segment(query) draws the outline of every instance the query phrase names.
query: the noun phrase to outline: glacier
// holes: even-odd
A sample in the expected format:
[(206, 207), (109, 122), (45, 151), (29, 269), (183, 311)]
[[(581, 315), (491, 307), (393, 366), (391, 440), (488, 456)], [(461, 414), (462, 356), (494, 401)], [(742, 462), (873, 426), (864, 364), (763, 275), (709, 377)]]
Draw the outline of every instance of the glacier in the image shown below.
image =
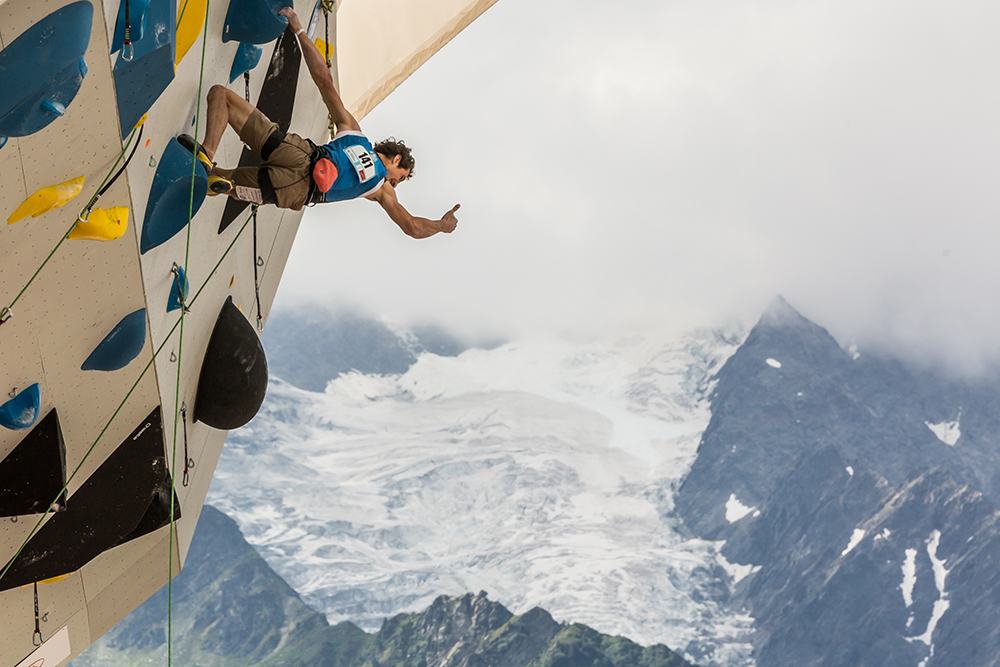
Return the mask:
[(704, 665), (753, 665), (749, 640), (753, 618), (725, 606), (735, 582), (718, 542), (690, 538), (673, 512), (674, 493), (692, 464), (707, 422), (714, 374), (744, 339), (744, 328), (734, 326), (671, 336), (636, 336), (620, 340), (579, 342), (544, 336), (526, 337), (490, 350), (471, 349), (454, 358), (425, 353), (402, 375), (341, 374), (321, 393), (305, 391), (273, 377), (262, 410), (249, 425), (229, 435), (207, 501), (233, 517), (246, 537), (277, 572), (332, 623), (349, 620), (371, 631), (395, 613), (424, 609), (437, 595), (483, 590), (518, 614), (540, 605), (560, 621), (585, 623), (604, 633), (623, 635), (642, 644), (664, 643)]

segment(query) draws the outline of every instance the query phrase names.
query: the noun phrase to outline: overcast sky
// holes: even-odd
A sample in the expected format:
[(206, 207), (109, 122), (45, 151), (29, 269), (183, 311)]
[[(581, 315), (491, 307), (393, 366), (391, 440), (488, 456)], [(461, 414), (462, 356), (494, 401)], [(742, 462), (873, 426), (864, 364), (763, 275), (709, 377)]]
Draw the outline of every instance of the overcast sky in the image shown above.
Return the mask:
[(732, 316), (752, 321), (776, 293), (841, 339), (895, 347), (973, 368), (983, 359), (1000, 360), (1000, 38), (1000, 3), (860, 0), (693, 1), (500, 0), (369, 115), (361, 125), (375, 139), (392, 134), (415, 147), (417, 175), (398, 189), (400, 199), (413, 213), (434, 218), (461, 202), (457, 232), (419, 241), (404, 236), (375, 204), (361, 201), (316, 208), (306, 214), (275, 305), (311, 302), (360, 308), (400, 322), (435, 322), (467, 335), (512, 335), (541, 329), (577, 333), (629, 333), (650, 327), (708, 325)]

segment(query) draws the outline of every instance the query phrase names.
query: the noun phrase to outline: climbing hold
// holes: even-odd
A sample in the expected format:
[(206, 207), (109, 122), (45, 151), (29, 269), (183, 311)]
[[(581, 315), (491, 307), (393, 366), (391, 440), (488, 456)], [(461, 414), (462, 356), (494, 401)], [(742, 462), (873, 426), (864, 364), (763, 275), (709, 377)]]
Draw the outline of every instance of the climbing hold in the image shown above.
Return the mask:
[(35, 383), (0, 406), (0, 425), (11, 430), (23, 430), (31, 427), (35, 422), (38, 416), (40, 405), (40, 391), (39, 384)]
[(177, 21), (176, 54), (175, 64), (179, 64), (191, 47), (196, 42), (204, 24), (207, 0), (184, 0), (180, 8)]
[(318, 50), (325, 56), (327, 55), (326, 49), (329, 48), (329, 55), (332, 55), (334, 53), (334, 49), (332, 45), (328, 45), (324, 40), (320, 38), (316, 38), (314, 42)]
[(42, 109), (54, 115), (59, 116), (65, 115), (66, 109), (62, 103), (52, 100), (44, 100), (41, 105)]
[(257, 66), (264, 50), (258, 46), (244, 42), (239, 44), (233, 63), (230, 74), (230, 83), (234, 82), (235, 80), (246, 72), (251, 70)]
[(121, 137), (125, 137), (155, 102), (175, 77), (175, 42), (176, 8), (175, 0), (149, 0), (147, 11), (147, 23), (157, 28), (146, 31), (141, 39), (133, 40), (134, 52), (132, 60), (128, 61), (119, 56), (114, 69), (115, 88), (118, 104)]
[(238, 41), (253, 44), (266, 44), (278, 38), (287, 27), (287, 20), (277, 14), (283, 8), (292, 6), (291, 0), (230, 0), (223, 31), (223, 42)]
[(129, 40), (133, 44), (143, 39), (147, 18), (149, 0), (125, 0), (121, 0), (114, 33), (111, 44), (110, 55), (122, 50), (125, 38), (126, 18), (126, 1), (128, 2), (128, 15), (127, 20), (129, 27)]
[(190, 286), (183, 267), (174, 264), (173, 272), (174, 278), (168, 298), (167, 312), (171, 312), (179, 309), (184, 306)]
[[(166, 524), (162, 520), (165, 505), (169, 517), (171, 483), (164, 454), (161, 409), (156, 407), (74, 493), (65, 511), (52, 515), (14, 558), (0, 583), (1, 591), (75, 572), (105, 551)], [(175, 499), (175, 519), (179, 516)]]
[(21, 220), (28, 216), (37, 217), (49, 211), (62, 206), (81, 193), (85, 178), (81, 176), (64, 183), (43, 188), (35, 192), (22, 203), (8, 218), (8, 224), (12, 224)]
[(199, 378), (194, 409), (194, 419), (219, 429), (233, 429), (242, 426), (251, 420), (260, 408), (266, 392), (268, 377), (267, 363), (262, 345), (253, 327), (234, 304), (232, 297), (228, 297), (221, 310), (209, 341)]
[(83, 57), (89, 45), (94, 7), (88, 0), (80, 0), (53, 12), (32, 26), (0, 52), (0, 137), (26, 136), (41, 130), (63, 114), (77, 94), (87, 71)]
[(146, 313), (144, 308), (125, 316), (94, 350), (83, 364), (81, 370), (115, 371), (125, 367), (140, 354), (145, 344), (146, 338)]
[(0, 463), (0, 518), (45, 512), (56, 498), (53, 511), (64, 511), (66, 504), (66, 471), (65, 446), (57, 413), (54, 407)]
[(101, 208), (90, 211), (86, 219), (79, 218), (67, 238), (73, 240), (89, 240), (108, 241), (120, 238), (127, 230), (128, 212), (127, 207), (114, 207), (106, 210)]
[(192, 202), (192, 171), (194, 174), (194, 190), (192, 216), (199, 210), (207, 194), (208, 184), (207, 174), (200, 162), (192, 168), (195, 157), (176, 140), (170, 140), (161, 157), (151, 186), (140, 237), (140, 252), (143, 254), (167, 241), (180, 231), (188, 224), (189, 212)]

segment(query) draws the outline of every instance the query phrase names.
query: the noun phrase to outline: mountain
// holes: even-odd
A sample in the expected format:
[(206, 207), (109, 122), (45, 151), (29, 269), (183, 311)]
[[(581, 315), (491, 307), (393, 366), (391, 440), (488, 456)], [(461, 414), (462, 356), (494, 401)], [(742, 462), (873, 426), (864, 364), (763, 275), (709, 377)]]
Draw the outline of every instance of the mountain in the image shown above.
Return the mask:
[(452, 358), (423, 353), (404, 371), (388, 375), (343, 373), (320, 395), (274, 380), (259, 418), (231, 438), (211, 494), (238, 522), (264, 557), (333, 622), (349, 619), (372, 631), (384, 616), (424, 609), (436, 596), (486, 588), (516, 613), (540, 604), (560, 619), (579, 620), (602, 632), (679, 647), (688, 659), (706, 665), (776, 667), (808, 665), (997, 665), (997, 504), (1000, 500), (1000, 381), (994, 374), (968, 380), (839, 342), (778, 297), (745, 336), (739, 328), (658, 338), (643, 335), (614, 341), (517, 340), (490, 350), (469, 349)]
[(673, 496), (692, 462), (709, 419), (708, 398), (716, 372), (739, 345), (743, 332), (738, 328), (578, 342), (549, 337), (523, 338), (489, 350), (471, 348), (452, 358), (424, 352), (404, 373), (388, 375), (347, 372), (328, 384), (324, 393), (305, 391), (274, 376), (258, 417), (228, 438), (208, 500), (231, 516), (270, 566), (333, 624), (349, 620), (368, 632), (378, 630), (386, 617), (422, 611), (439, 596), (484, 590), (517, 615), (542, 606), (560, 621), (584, 623), (599, 632), (678, 648), (690, 662), (731, 667), (748, 664), (752, 618), (728, 604), (733, 589), (719, 542), (690, 537), (673, 514)]
[[(561, 625), (539, 607), (517, 617), (482, 593), (449, 598), (440, 596), (423, 613), (398, 615), (386, 620), (378, 633), (369, 635), (347, 621), (330, 627), (323, 616), (308, 608), (288, 585), (276, 575), (243, 539), (234, 521), (207, 504), (200, 518), (184, 570), (174, 580), (172, 603), (172, 659), (180, 664), (225, 667), (230, 665), (276, 667), (685, 667), (691, 665), (665, 646), (641, 647), (625, 638), (605, 636), (581, 624)], [(163, 662), (166, 653), (167, 591), (161, 590), (74, 661), (75, 667), (142, 665)]]
[(676, 512), (687, 528), (705, 539), (726, 540), (721, 553), (743, 569), (732, 602), (754, 617), (754, 654), (758, 667), (942, 665), (996, 665), (1000, 659), (1000, 634), (996, 629), (1000, 583), (995, 573), (1000, 562), (997, 439), (1000, 434), (1000, 385), (994, 377), (962, 382), (932, 370), (916, 368), (889, 357), (842, 349), (825, 330), (804, 318), (780, 298), (774, 302), (719, 372), (711, 400), (711, 418), (692, 466), (676, 496)]
[(270, 372), (296, 387), (321, 393), (328, 382), (342, 373), (353, 371), (369, 374), (396, 374), (405, 372), (422, 352), (428, 352), (441, 356), (455, 356), (468, 348), (463, 342), (440, 327), (426, 325), (396, 332), (384, 323), (350, 311), (331, 313), (321, 308), (301, 307), (279, 311), (271, 315), (262, 338), (267, 356)]

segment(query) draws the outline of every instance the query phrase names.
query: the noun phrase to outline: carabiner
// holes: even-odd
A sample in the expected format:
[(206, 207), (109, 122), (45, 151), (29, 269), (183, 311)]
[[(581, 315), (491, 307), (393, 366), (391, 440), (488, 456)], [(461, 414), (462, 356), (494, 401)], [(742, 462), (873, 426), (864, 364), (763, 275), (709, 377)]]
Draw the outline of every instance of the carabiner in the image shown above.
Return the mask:
[[(134, 47), (132, 41), (127, 41), (123, 43), (121, 54), (122, 60), (126, 62), (131, 62), (134, 57)], [(126, 57), (126, 47), (128, 50), (128, 54)]]

